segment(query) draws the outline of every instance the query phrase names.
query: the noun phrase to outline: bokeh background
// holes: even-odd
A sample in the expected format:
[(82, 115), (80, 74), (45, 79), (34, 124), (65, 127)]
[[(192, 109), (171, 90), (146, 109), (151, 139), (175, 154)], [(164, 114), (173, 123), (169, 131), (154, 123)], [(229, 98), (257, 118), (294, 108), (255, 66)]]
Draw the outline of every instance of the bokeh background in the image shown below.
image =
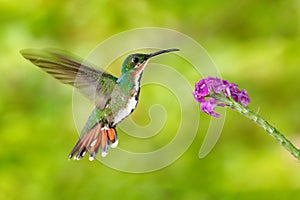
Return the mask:
[[(217, 65), (223, 77), (239, 84), (242, 88), (246, 88), (252, 99), (250, 106), (272, 123), (300, 148), (300, 86), (299, 82), (300, 66), (300, 0), (272, 0), (195, 1), (191, 0), (177, 1), (96, 1), (66, 1), (62, 0), (44, 1), (35, 0), (23, 1), (0, 0), (0, 7), (0, 147), (0, 199), (174, 199), (300, 199), (300, 164), (272, 138), (252, 122), (229, 110), (221, 137), (212, 152), (203, 159), (199, 159), (198, 155), (210, 118), (201, 114), (201, 126), (194, 141), (186, 153), (172, 165), (159, 171), (143, 174), (132, 174), (115, 171), (97, 162), (89, 162), (86, 158), (78, 162), (68, 161), (67, 156), (77, 139), (77, 134), (72, 115), (72, 87), (63, 85), (24, 60), (19, 53), (21, 49), (31, 47), (55, 47), (66, 49), (84, 57), (98, 44), (114, 34), (130, 29), (152, 26), (174, 29), (190, 36), (203, 45)], [(145, 91), (144, 98), (135, 114), (136, 118), (143, 118), (143, 105), (150, 101)]]

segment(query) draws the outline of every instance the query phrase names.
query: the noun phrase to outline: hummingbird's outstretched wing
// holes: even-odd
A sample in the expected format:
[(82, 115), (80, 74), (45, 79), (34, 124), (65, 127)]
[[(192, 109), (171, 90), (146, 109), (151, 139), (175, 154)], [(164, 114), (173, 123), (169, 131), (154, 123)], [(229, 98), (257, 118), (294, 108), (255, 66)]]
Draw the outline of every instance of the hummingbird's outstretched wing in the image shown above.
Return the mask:
[(65, 84), (69, 84), (79, 89), (80, 92), (93, 102), (94, 102), (98, 109), (103, 110), (110, 99), (110, 93), (112, 92), (117, 80), (117, 78), (101, 70), (95, 68), (93, 64), (87, 62), (68, 52), (62, 50), (54, 49), (26, 49), (19, 52), (27, 59), (37, 66), (41, 68), (48, 73)]

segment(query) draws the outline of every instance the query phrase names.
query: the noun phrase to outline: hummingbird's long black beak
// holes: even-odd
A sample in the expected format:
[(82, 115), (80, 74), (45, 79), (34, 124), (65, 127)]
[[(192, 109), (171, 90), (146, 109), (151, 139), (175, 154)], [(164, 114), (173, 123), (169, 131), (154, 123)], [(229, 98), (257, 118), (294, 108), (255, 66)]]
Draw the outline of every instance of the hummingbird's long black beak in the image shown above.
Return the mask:
[(175, 48), (171, 49), (168, 49), (162, 50), (152, 53), (151, 53), (147, 55), (147, 59), (148, 59), (161, 54), (175, 51), (179, 51), (179, 49)]

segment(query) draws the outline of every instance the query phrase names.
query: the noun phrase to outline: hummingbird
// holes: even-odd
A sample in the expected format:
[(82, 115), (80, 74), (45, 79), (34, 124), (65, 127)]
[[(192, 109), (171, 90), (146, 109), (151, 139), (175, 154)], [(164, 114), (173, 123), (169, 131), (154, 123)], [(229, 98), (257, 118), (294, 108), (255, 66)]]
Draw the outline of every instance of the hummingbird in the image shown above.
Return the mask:
[(63, 83), (71, 85), (78, 89), (80, 92), (94, 103), (95, 107), (81, 131), (79, 139), (72, 150), (69, 155), (69, 159), (81, 160), (88, 151), (90, 161), (94, 160), (100, 148), (101, 150), (101, 156), (104, 157), (108, 154), (108, 147), (116, 148), (118, 144), (118, 137), (116, 127), (120, 122), (131, 114), (135, 109), (137, 105), (140, 91), (140, 81), (144, 70), (147, 64), (150, 59), (161, 54), (177, 51), (180, 49), (173, 48), (160, 50), (149, 54), (141, 53), (129, 54), (123, 62), (120, 77), (116, 77), (98, 68), (93, 64), (88, 62), (66, 51), (55, 49), (25, 49), (20, 51), (23, 57), (42, 69)]

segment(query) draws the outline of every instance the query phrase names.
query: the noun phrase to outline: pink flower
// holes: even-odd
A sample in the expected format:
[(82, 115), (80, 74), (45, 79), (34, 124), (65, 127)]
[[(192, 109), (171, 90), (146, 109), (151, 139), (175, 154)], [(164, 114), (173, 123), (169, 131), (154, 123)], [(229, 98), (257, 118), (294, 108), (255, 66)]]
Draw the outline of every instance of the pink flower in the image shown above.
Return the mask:
[(214, 108), (218, 105), (216, 103), (217, 101), (213, 98), (209, 98), (208, 100), (203, 102), (203, 103), (200, 104), (200, 109), (207, 114), (208, 114), (214, 117), (218, 118), (220, 115), (214, 112)]
[(219, 114), (215, 113), (214, 110), (216, 106), (223, 106), (221, 107), (228, 106), (230, 106), (225, 103), (227, 102), (222, 101), (222, 98), (216, 98), (217, 96), (229, 99), (229, 100), (233, 99), (234, 101), (239, 103), (243, 106), (246, 107), (250, 102), (250, 98), (248, 95), (246, 90), (240, 90), (237, 88), (237, 84), (233, 83), (229, 83), (227, 80), (223, 80), (216, 77), (210, 77), (202, 79), (197, 83), (195, 85), (195, 89), (193, 93), (193, 95), (196, 100), (196, 101), (200, 103), (200, 110), (214, 117), (219, 117)]

